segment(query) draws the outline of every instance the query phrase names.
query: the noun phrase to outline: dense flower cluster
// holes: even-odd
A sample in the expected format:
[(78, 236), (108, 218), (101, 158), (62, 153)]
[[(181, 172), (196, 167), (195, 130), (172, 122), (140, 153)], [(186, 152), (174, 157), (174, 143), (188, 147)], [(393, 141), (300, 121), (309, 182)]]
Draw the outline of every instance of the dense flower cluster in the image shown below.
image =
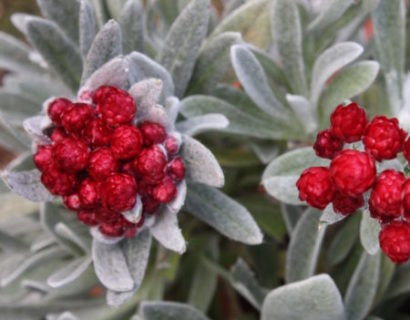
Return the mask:
[[(161, 205), (168, 203), (176, 197), (178, 183), (185, 177), (185, 169), (183, 161), (178, 155), (178, 143), (173, 136), (169, 136), (162, 125), (152, 122), (134, 123), (137, 107), (133, 97), (125, 91), (114, 87), (102, 86), (92, 94), (92, 103), (75, 103), (63, 98), (56, 99), (49, 104), (47, 112), (52, 124), (47, 130), (51, 143), (39, 146), (34, 156), (35, 165), (42, 172), (41, 181), (53, 195), (63, 196), (64, 205), (69, 209), (76, 212), (79, 220), (88, 226), (97, 226), (102, 234), (113, 237), (124, 236), (133, 237), (138, 229), (144, 222), (144, 217), (155, 213)], [(143, 208), (138, 221), (129, 221), (122, 213)]]
[[(339, 105), (331, 115), (331, 127), (319, 133), (313, 148), (319, 157), (326, 158), (331, 160), (329, 168), (325, 167), (315, 167), (307, 168), (301, 175), (297, 183), (300, 199), (307, 202), (311, 206), (322, 210), (331, 203), (335, 212), (344, 215), (352, 214), (362, 207), (368, 205), (372, 217), (378, 220), (382, 226), (379, 239), (381, 247), (386, 254), (395, 262), (400, 263), (407, 261), (410, 257), (410, 179), (406, 179), (403, 173), (392, 169), (387, 169), (377, 174), (377, 162), (396, 158), (399, 152), (403, 151), (404, 156), (410, 163), (410, 139), (406, 140), (407, 133), (399, 127), (398, 120), (394, 118), (390, 119), (384, 116), (376, 116), (369, 124), (365, 111), (355, 103), (351, 103), (347, 106)], [(362, 141), (365, 151), (356, 150), (354, 145), (346, 145)], [(369, 191), (368, 204), (363, 196)]]

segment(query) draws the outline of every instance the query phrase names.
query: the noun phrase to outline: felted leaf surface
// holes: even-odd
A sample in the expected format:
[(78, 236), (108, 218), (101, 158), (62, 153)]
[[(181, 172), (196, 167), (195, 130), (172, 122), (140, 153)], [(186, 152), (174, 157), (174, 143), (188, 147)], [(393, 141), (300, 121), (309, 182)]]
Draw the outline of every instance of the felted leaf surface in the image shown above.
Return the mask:
[(38, 51), (56, 73), (73, 91), (77, 91), (80, 80), (80, 76), (82, 71), (82, 60), (79, 52), (73, 43), (61, 30), (55, 23), (39, 18), (31, 18), (26, 22), (27, 35), (30, 42)]
[(8, 187), (14, 192), (23, 197), (29, 200), (36, 202), (50, 201), (54, 198), (44, 186), (41, 182), (40, 178), (41, 174), (38, 170), (30, 170), (32, 171), (12, 172), (6, 172), (3, 174), (3, 178)]
[(191, 78), (196, 58), (198, 57), (200, 46), (207, 32), (210, 13), (210, 0), (192, 0), (184, 9), (173, 24), (168, 34), (164, 45), (157, 58), (157, 59), (171, 74), (175, 84), (175, 92), (177, 97), (182, 96), (185, 91), (190, 78)]
[(172, 212), (168, 210), (163, 210), (157, 218), (155, 224), (151, 228), (151, 232), (155, 239), (159, 242), (166, 248), (177, 252), (180, 254), (184, 253), (186, 249), (186, 243), (178, 224), (177, 214)]
[(322, 274), (308, 279), (280, 287), (270, 292), (263, 303), (261, 320), (298, 320), (302, 319), (307, 320), (345, 320), (344, 316), (343, 303), (339, 292), (333, 280), (327, 274)]
[(125, 54), (135, 51), (144, 52), (144, 17), (143, 13), (144, 9), (140, 1), (138, 0), (128, 0), (122, 8), (121, 12), (120, 23), (123, 37), (122, 38), (122, 43), (123, 49)]
[(224, 235), (234, 240), (248, 244), (258, 244), (262, 242), (263, 236), (259, 228), (248, 210), (237, 202), (230, 198), (220, 191), (214, 188), (202, 184), (192, 183), (188, 183), (188, 192), (185, 207), (186, 210), (201, 220), (213, 227)]
[(169, 302), (141, 302), (140, 309), (139, 313), (143, 320), (209, 320), (205, 315), (191, 306), (186, 304)]
[(225, 116), (221, 114), (206, 114), (208, 115), (199, 116), (190, 118), (177, 124), (177, 131), (187, 135), (192, 136), (208, 131), (213, 130), (217, 130), (226, 128), (229, 124), (229, 120)]
[(369, 255), (373, 255), (378, 252), (380, 248), (379, 243), (379, 234), (381, 227), (377, 220), (372, 218), (368, 209), (365, 210), (363, 210), (361, 223), (360, 226), (360, 238), (362, 245)]
[(295, 228), (292, 233), (287, 255), (286, 264), (286, 280), (288, 283), (305, 279), (310, 277), (313, 275), (317, 265), (321, 246), (326, 229), (325, 225), (319, 226), (320, 212), (312, 207), (304, 211)]
[(75, 280), (90, 266), (91, 262), (91, 258), (79, 258), (67, 264), (67, 265), (51, 275), (47, 280), (47, 284), (51, 287), (56, 288), (61, 287)]
[(97, 70), (106, 63), (112, 59), (122, 54), (122, 40), (121, 29), (118, 23), (113, 20), (111, 20), (104, 25), (104, 26), (96, 35), (90, 48), (85, 61), (83, 73), (81, 82), (83, 83)]
[(329, 0), (323, 3), (321, 10), (318, 15), (308, 26), (308, 30), (320, 31), (334, 22), (342, 16), (348, 8), (352, 5), (354, 1), (350, 0)]
[(222, 187), (224, 184), (224, 174), (219, 164), (211, 151), (198, 141), (184, 134), (183, 139), (183, 143), (181, 153), (182, 158), (183, 158), (186, 170), (186, 179), (196, 182), (206, 184), (215, 187)]
[(86, 58), (91, 47), (96, 32), (95, 27), (96, 23), (93, 8), (88, 0), (80, 0), (79, 26), (79, 41), (81, 53), (84, 59)]
[(365, 252), (363, 252), (362, 256), (351, 278), (344, 300), (347, 320), (359, 320), (364, 318), (370, 310), (378, 287), (380, 267), (380, 254), (372, 255), (374, 256), (369, 255)]
[(94, 265), (94, 269), (98, 278), (104, 286), (113, 291), (124, 292), (132, 290), (134, 287), (134, 281), (131, 275), (123, 252), (118, 244), (108, 245), (95, 240), (94, 239), (92, 247), (92, 256)]

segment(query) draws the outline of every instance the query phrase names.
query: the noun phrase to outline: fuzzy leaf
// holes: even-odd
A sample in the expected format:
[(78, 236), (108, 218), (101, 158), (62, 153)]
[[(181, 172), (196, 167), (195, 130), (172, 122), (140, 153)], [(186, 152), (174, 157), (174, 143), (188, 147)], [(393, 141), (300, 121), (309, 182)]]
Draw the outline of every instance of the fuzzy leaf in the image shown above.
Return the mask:
[(401, 106), (402, 100), (403, 75), (405, 67), (406, 19), (406, 6), (401, 0), (393, 0), (391, 1), (380, 1), (379, 5), (373, 13), (374, 35), (376, 51), (379, 61), (384, 72), (390, 105), (394, 114), (397, 114)]
[(407, 293), (410, 292), (410, 263), (409, 263), (402, 265), (397, 268), (395, 273), (386, 293), (385, 297), (390, 299)]
[(345, 303), (346, 317), (350, 320), (361, 320), (367, 315), (371, 308), (378, 286), (380, 266), (380, 254), (371, 256), (364, 252), (352, 276), (344, 299)]
[(319, 105), (323, 108), (321, 113), (324, 125), (328, 125), (330, 115), (337, 105), (341, 104), (345, 100), (349, 99), (365, 91), (373, 83), (377, 76), (379, 69), (379, 64), (374, 61), (361, 61), (340, 71), (324, 92), (321, 98)]
[(163, 47), (158, 56), (158, 60), (171, 74), (175, 84), (175, 92), (178, 97), (182, 96), (185, 91), (193, 72), (195, 61), (198, 56), (200, 47), (203, 40), (206, 35), (210, 13), (210, 0), (193, 0), (188, 5), (180, 14), (173, 24), (168, 34)]
[(108, 290), (106, 296), (107, 305), (111, 307), (118, 307), (123, 304), (125, 303), (132, 298), (132, 297), (136, 292), (133, 290), (125, 292), (117, 292), (110, 290)]
[(187, 118), (204, 115), (211, 113), (219, 113), (224, 115), (229, 121), (229, 126), (220, 131), (247, 136), (259, 138), (275, 139), (288, 138), (289, 136), (288, 131), (276, 126), (267, 119), (261, 116), (256, 117), (252, 114), (238, 108), (238, 107), (219, 99), (213, 97), (200, 95), (194, 95), (196, 96), (191, 96), (181, 101), (181, 113)]
[(343, 303), (339, 292), (333, 280), (327, 274), (322, 274), (305, 280), (280, 287), (270, 292), (264, 301), (261, 320), (297, 320), (301, 319), (308, 320), (344, 320), (344, 316)]
[(82, 84), (97, 70), (106, 63), (112, 59), (122, 54), (122, 40), (121, 29), (118, 23), (113, 20), (111, 20), (104, 25), (104, 26), (96, 35), (87, 55), (84, 66), (82, 77)]
[(46, 61), (68, 86), (75, 91), (77, 90), (82, 69), (82, 62), (80, 54), (75, 46), (72, 42), (61, 30), (57, 25), (52, 22), (38, 18), (30, 18), (26, 23), (27, 35), (30, 42), (39, 52)]
[(199, 116), (190, 118), (177, 124), (177, 131), (190, 136), (194, 136), (198, 134), (212, 130), (218, 130), (226, 128), (229, 124), (229, 120), (223, 115), (219, 114), (206, 114), (208, 115)]
[(26, 44), (7, 34), (0, 31), (0, 66), (6, 70), (15, 71), (23, 73), (36, 73), (43, 72), (41, 68), (30, 60), (30, 48)]
[(209, 185), (215, 187), (222, 187), (225, 181), (223, 172), (219, 164), (211, 151), (198, 141), (186, 135), (183, 138), (183, 143), (181, 153), (181, 155), (184, 161), (186, 170), (186, 178), (192, 181)]
[(368, 254), (373, 255), (377, 253), (380, 249), (379, 242), (379, 234), (381, 227), (377, 220), (371, 217), (368, 209), (363, 210), (361, 223), (360, 228), (360, 239), (363, 247), (367, 252)]
[(298, 281), (311, 277), (314, 273), (318, 260), (321, 246), (326, 229), (326, 225), (319, 225), (320, 215), (320, 211), (310, 208), (303, 213), (292, 233), (287, 255), (286, 266), (286, 279), (287, 283)]
[(26, 131), (31, 137), (35, 142), (41, 145), (47, 145), (52, 143), (52, 141), (48, 136), (43, 133), (42, 126), (45, 120), (45, 116), (36, 116), (27, 119), (23, 122), (23, 126)]
[(344, 42), (336, 44), (329, 48), (319, 55), (314, 64), (312, 73), (311, 96), (312, 107), (317, 108), (317, 104), (326, 82), (330, 77), (342, 68), (353, 61), (360, 56), (364, 49), (359, 44), (352, 42)]
[(330, 225), (338, 222), (344, 219), (346, 217), (341, 214), (335, 212), (333, 208), (333, 205), (330, 203), (323, 211), (323, 212), (320, 219), (320, 224), (325, 224)]
[(36, 0), (41, 10), (43, 16), (50, 20), (54, 21), (73, 41), (78, 42), (79, 36), (79, 22), (80, 0)]
[(259, 47), (267, 48), (271, 40), (269, 14), (271, 3), (269, 0), (255, 0), (246, 3), (240, 6), (218, 24), (214, 31), (212, 33), (208, 40), (209, 41), (213, 40), (216, 36), (228, 31), (241, 33), (246, 43), (251, 43)]
[(113, 59), (94, 72), (88, 79), (84, 85), (80, 90), (79, 95), (80, 97), (84, 95), (90, 97), (91, 93), (98, 89), (101, 86), (105, 85), (118, 87), (123, 89), (127, 89), (129, 85), (128, 74), (129, 62), (125, 59), (121, 57)]
[(295, 93), (303, 96), (307, 96), (307, 86), (305, 74), (305, 69), (302, 50), (302, 34), (300, 18), (297, 6), (294, 0), (276, 0), (273, 5), (272, 12), (272, 35), (277, 47), (282, 67), (282, 69), (286, 71), (287, 78)]
[(95, 36), (96, 30), (96, 25), (94, 13), (92, 6), (88, 0), (80, 0), (79, 27), (79, 41), (81, 53), (84, 59), (86, 58), (91, 47)]
[(154, 78), (162, 80), (163, 88), (163, 96), (167, 98), (174, 95), (174, 86), (172, 78), (168, 71), (162, 66), (153, 60), (146, 56), (140, 53), (134, 52), (127, 56), (130, 67), (130, 83), (133, 84), (136, 82), (142, 81), (148, 78)]
[(241, 36), (239, 33), (229, 32), (218, 35), (207, 43), (205, 45), (201, 50), (191, 78), (188, 90), (189, 94), (200, 92), (203, 93), (210, 93), (216, 86), (228, 71), (230, 67), (230, 50), (232, 45), (237, 44), (241, 42)]
[(315, 31), (321, 31), (325, 28), (333, 23), (341, 17), (342, 17), (346, 10), (353, 4), (354, 0), (329, 0), (323, 3), (321, 10), (317, 17), (308, 25), (308, 30)]
[(260, 310), (262, 306), (264, 300), (267, 293), (265, 289), (261, 287), (255, 278), (255, 276), (247, 264), (243, 260), (239, 258), (231, 269), (232, 283), (235, 289), (253, 305), (256, 309)]
[(168, 210), (163, 210), (157, 218), (155, 224), (151, 228), (151, 232), (155, 239), (159, 242), (166, 248), (182, 254), (186, 251), (186, 243), (178, 224), (177, 214), (172, 212)]
[(92, 247), (92, 255), (95, 271), (98, 278), (104, 286), (113, 291), (124, 292), (132, 290), (134, 287), (134, 281), (131, 275), (123, 252), (118, 244), (108, 245), (95, 240), (94, 239)]
[(280, 119), (287, 119), (286, 114), (286, 110), (274, 95), (272, 91), (269, 87), (268, 81), (261, 65), (251, 51), (244, 45), (236, 45), (231, 48), (231, 56), (232, 64), (238, 77), (246, 92), (255, 103), (261, 110), (274, 117)]
[(185, 205), (185, 209), (192, 214), (217, 230), (224, 235), (234, 240), (248, 244), (258, 244), (262, 242), (263, 237), (259, 228), (251, 215), (246, 208), (216, 189), (205, 185), (193, 183), (188, 183), (188, 192)]
[(89, 267), (92, 262), (90, 258), (81, 258), (74, 260), (48, 277), (47, 282), (48, 285), (53, 288), (58, 288), (64, 286), (73, 281), (79, 278), (84, 271)]
[(357, 237), (359, 230), (359, 223), (360, 215), (356, 214), (353, 216), (348, 218), (346, 222), (336, 235), (330, 245), (328, 259), (331, 266), (336, 265), (345, 259), (348, 255), (357, 241)]
[(130, 53), (134, 51), (144, 51), (144, 9), (140, 1), (141, 0), (128, 0), (123, 7), (121, 12), (120, 23), (122, 31), (123, 37), (122, 43), (123, 47), (124, 53)]
[[(136, 83), (132, 86), (129, 92), (133, 97), (138, 107), (137, 110), (137, 118), (143, 121), (149, 118), (153, 108), (155, 108), (160, 98), (163, 88), (162, 81), (158, 79), (150, 78), (151, 79), (146, 79)], [(165, 110), (163, 110), (164, 118), (159, 122), (168, 125), (166, 126), (171, 126), (171, 122), (167, 119)]]
[(40, 106), (32, 101), (21, 95), (0, 90), (0, 113), (2, 120), (6, 121), (9, 125), (14, 126), (18, 126), (20, 127), (22, 123), (26, 118), (31, 117), (39, 113), (40, 109)]
[(324, 166), (328, 165), (329, 161), (317, 157), (314, 151), (310, 146), (305, 148), (297, 149), (284, 154), (274, 159), (266, 168), (262, 178), (262, 182), (268, 194), (275, 198), (288, 204), (292, 204), (296, 205), (302, 203), (299, 199), (299, 193), (296, 186), (296, 183), (300, 175), (305, 168), (313, 166)]
[(143, 320), (210, 320), (199, 311), (191, 306), (186, 304), (170, 302), (163, 302), (160, 301), (156, 302), (141, 302), (140, 309), (139, 313)]
[(316, 131), (318, 126), (316, 117), (315, 112), (310, 103), (306, 98), (302, 96), (296, 95), (287, 94), (286, 99), (289, 105), (292, 109), (299, 121), (304, 127), (306, 133), (310, 134)]
[(126, 262), (130, 274), (134, 282), (134, 286), (133, 290), (138, 290), (143, 280), (148, 263), (150, 253), (151, 245), (151, 236), (148, 230), (140, 231), (134, 238), (130, 239), (126, 239), (122, 245), (122, 249), (125, 256)]
[(122, 11), (127, 0), (105, 0), (105, 3), (109, 13), (112, 18), (118, 21), (119, 21)]
[(184, 204), (186, 197), (187, 192), (187, 188), (186, 181), (184, 180), (182, 181), (181, 181), (177, 187), (177, 194), (176, 198), (167, 204), (167, 209), (173, 213), (178, 213), (181, 209)]
[(37, 170), (31, 170), (33, 171), (9, 172), (4, 172), (3, 178), (8, 187), (14, 192), (23, 197), (31, 201), (37, 202), (50, 201), (54, 198), (44, 186), (40, 180), (41, 173)]

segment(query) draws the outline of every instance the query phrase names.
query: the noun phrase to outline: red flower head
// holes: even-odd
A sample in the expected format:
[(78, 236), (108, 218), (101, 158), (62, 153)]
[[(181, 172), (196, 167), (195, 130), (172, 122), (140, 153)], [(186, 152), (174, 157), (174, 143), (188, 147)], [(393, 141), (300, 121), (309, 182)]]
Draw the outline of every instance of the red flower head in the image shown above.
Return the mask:
[(376, 168), (374, 159), (369, 153), (353, 150), (344, 150), (336, 156), (332, 161), (330, 167), (330, 174), (335, 186), (340, 192), (353, 197), (360, 196), (372, 186), (376, 178)]
[(363, 196), (351, 197), (353, 196), (346, 195), (342, 193), (337, 191), (335, 194), (332, 202), (334, 211), (343, 215), (349, 215), (354, 213), (360, 208), (364, 206), (364, 201)]
[(403, 144), (407, 133), (400, 128), (396, 118), (389, 119), (384, 116), (376, 116), (371, 122), (366, 129), (363, 140), (366, 150), (374, 156), (376, 160), (380, 161), (386, 159), (392, 159), (396, 157), (398, 152), (402, 151)]
[(134, 178), (128, 175), (124, 174), (115, 174), (108, 177), (106, 181), (102, 184), (101, 191), (102, 201), (105, 208), (115, 211), (120, 212), (129, 210), (133, 208), (136, 202), (137, 190), (137, 186), (136, 182)]
[(319, 132), (316, 139), (315, 143), (313, 147), (315, 151), (317, 156), (324, 158), (333, 159), (335, 155), (336, 155), (342, 150), (343, 146), (343, 141), (337, 137), (327, 128), (326, 130)]
[(324, 209), (332, 200), (334, 195), (334, 187), (329, 174), (329, 169), (325, 167), (312, 167), (304, 170), (296, 184), (299, 191), (299, 197), (302, 201), (306, 201), (310, 206), (320, 209)]
[(350, 143), (355, 142), (360, 140), (363, 134), (365, 129), (368, 122), (364, 109), (359, 107), (357, 103), (353, 102), (346, 106), (339, 105), (332, 114), (330, 119), (331, 121), (331, 130), (334, 135), (343, 141)]
[(398, 263), (403, 263), (407, 261), (410, 257), (410, 226), (407, 222), (395, 221), (383, 227), (379, 235), (380, 246), (383, 251), (393, 262)]
[(382, 172), (377, 179), (369, 199), (370, 208), (372, 216), (386, 222), (386, 219), (392, 219), (400, 216), (402, 208), (402, 190), (405, 179), (403, 173), (388, 169)]

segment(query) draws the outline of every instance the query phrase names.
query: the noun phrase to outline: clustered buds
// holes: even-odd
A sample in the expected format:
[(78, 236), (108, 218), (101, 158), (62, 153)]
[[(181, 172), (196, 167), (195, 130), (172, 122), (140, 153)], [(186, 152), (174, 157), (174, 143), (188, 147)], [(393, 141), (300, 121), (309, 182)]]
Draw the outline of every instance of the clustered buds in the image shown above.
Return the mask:
[[(401, 129), (396, 118), (388, 118), (384, 116), (377, 116), (369, 123), (364, 109), (354, 102), (345, 106), (340, 104), (332, 114), (330, 119), (331, 124), (330, 128), (318, 133), (316, 141), (313, 147), (317, 156), (331, 160), (329, 168), (325, 167), (312, 167), (305, 169), (297, 182), (300, 200), (307, 202), (311, 206), (322, 210), (331, 203), (335, 212), (346, 216), (354, 213), (363, 206), (368, 206), (372, 217), (378, 220), (382, 226), (379, 238), (381, 249), (396, 263), (406, 262), (410, 257), (410, 178), (406, 179), (403, 173), (392, 169), (385, 170), (377, 174), (376, 163), (385, 160), (395, 159), (402, 150), (406, 159), (410, 164), (410, 138), (406, 140), (407, 132)], [(364, 151), (359, 151), (353, 143), (363, 142)], [(365, 197), (368, 191), (370, 196)]]
[[(173, 136), (168, 136), (164, 127), (160, 124), (146, 121), (136, 126), (134, 122), (137, 108), (134, 98), (125, 91), (114, 87), (102, 86), (92, 94), (92, 103), (75, 103), (63, 98), (56, 99), (49, 104), (47, 112), (53, 126), (47, 131), (52, 143), (38, 147), (33, 159), (36, 166), (42, 172), (41, 180), (44, 185), (53, 195), (62, 196), (64, 205), (70, 210), (75, 211), (79, 220), (88, 226), (98, 226), (100, 232), (107, 236), (116, 237), (122, 236), (133, 237), (139, 228), (143, 225), (145, 217), (156, 213), (161, 205), (168, 203), (176, 197), (178, 183), (185, 178), (185, 166), (178, 154), (178, 143)], [(128, 221), (122, 213), (131, 210), (136, 206), (140, 198), (143, 210), (140, 219), (137, 223)]]

